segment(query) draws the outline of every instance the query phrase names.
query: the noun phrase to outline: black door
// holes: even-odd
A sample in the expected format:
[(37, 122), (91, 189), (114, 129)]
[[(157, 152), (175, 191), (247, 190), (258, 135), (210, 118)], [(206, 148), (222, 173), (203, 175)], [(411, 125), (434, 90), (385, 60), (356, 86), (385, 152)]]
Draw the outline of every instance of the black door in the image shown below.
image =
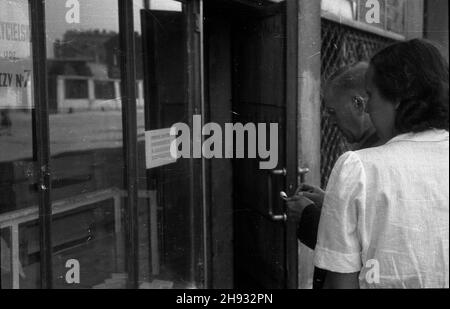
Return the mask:
[[(259, 159), (235, 159), (231, 162), (232, 172), (233, 236), (234, 264), (234, 286), (238, 288), (297, 288), (297, 242), (295, 234), (295, 225), (286, 214), (285, 204), (280, 197), (281, 190), (291, 195), (295, 190), (297, 179), (296, 107), (293, 92), (295, 87), (287, 88), (287, 76), (295, 71), (295, 67), (289, 67), (287, 59), (288, 49), (291, 43), (287, 39), (287, 7), (285, 2), (275, 3), (271, 1), (227, 1), (215, 0), (205, 2), (206, 38), (207, 76), (211, 114), (211, 118), (219, 122), (226, 120), (243, 124), (274, 124), (278, 124), (278, 166), (272, 170), (261, 170)], [(222, 180), (212, 180), (226, 185), (227, 167), (226, 162), (215, 166)], [(228, 188), (222, 185), (218, 191), (211, 194), (221, 196), (216, 202), (225, 205), (224, 200), (228, 196), (222, 192)], [(213, 211), (226, 215), (223, 210), (216, 210), (213, 204)], [(229, 68), (224, 62), (229, 61)]]

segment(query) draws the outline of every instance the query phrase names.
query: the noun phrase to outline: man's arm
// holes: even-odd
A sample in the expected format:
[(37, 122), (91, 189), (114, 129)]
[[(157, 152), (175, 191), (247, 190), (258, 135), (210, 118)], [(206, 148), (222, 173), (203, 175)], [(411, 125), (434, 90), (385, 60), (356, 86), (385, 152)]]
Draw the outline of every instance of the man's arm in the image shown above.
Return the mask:
[(298, 225), (297, 234), (298, 239), (305, 245), (309, 248), (313, 250), (315, 249), (317, 241), (317, 237), (321, 213), (321, 209), (314, 204), (309, 206), (304, 210)]
[(324, 198), (325, 192), (321, 188), (314, 186), (306, 184), (302, 184), (296, 191), (296, 195), (300, 195), (309, 200), (313, 202), (313, 205), (310, 205), (305, 208), (300, 218), (297, 230), (297, 236), (300, 241), (310, 249), (314, 250), (317, 242), (317, 237), (319, 225), (321, 214), (321, 210)]
[(324, 289), (358, 289), (360, 288), (359, 283), (359, 272), (346, 274), (342, 274), (333, 272), (327, 272), (325, 280)]

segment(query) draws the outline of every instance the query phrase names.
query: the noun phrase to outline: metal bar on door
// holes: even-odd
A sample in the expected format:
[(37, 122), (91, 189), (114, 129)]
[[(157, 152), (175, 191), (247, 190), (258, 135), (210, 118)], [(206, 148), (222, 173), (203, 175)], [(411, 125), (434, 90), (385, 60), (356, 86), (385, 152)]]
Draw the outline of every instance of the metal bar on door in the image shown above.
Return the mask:
[(138, 288), (139, 274), (139, 253), (138, 222), (138, 172), (137, 161), (138, 157), (137, 134), (136, 88), (135, 47), (134, 18), (133, 1), (127, 0), (119, 0), (119, 20), (120, 54), (122, 107), (123, 131), (125, 151), (125, 177), (126, 189), (128, 193), (126, 208), (127, 220), (126, 220), (128, 251), (128, 288)]

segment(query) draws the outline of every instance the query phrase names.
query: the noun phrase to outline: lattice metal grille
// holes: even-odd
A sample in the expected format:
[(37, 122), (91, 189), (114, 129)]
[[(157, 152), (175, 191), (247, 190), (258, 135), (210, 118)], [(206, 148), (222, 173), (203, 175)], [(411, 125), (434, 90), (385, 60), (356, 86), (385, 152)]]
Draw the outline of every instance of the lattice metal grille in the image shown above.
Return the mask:
[[(322, 20), (322, 80), (325, 81), (338, 69), (344, 66), (354, 63), (358, 61), (369, 60), (374, 53), (383, 47), (392, 42), (391, 40), (369, 33), (326, 20)], [(330, 125), (322, 107), (322, 115), (321, 132), (322, 136), (321, 155), (321, 174), (322, 186), (325, 187), (333, 167), (340, 155), (350, 149), (350, 145), (348, 145), (339, 131), (334, 127)]]

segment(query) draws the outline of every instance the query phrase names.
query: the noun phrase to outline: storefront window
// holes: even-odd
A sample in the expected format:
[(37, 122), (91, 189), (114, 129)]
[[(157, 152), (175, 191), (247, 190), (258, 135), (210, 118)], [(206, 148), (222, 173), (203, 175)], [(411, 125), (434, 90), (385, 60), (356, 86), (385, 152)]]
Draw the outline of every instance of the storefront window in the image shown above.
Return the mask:
[(38, 215), (38, 205), (36, 179), (36, 164), (33, 131), (34, 114), (31, 41), (30, 28), (30, 17), (28, 0), (0, 0), (0, 172), (0, 242), (1, 288), (30, 288), (39, 287), (39, 270), (40, 262), (39, 239), (34, 236), (25, 241), (26, 230), (23, 228), (37, 219)]
[[(130, 205), (124, 177), (128, 168), (125, 163), (124, 117), (121, 84), (128, 82), (121, 79), (121, 57), (119, 29), (119, 6), (117, 0), (79, 0), (75, 1), (45, 0), (45, 11), (48, 87), (50, 166), (51, 227), (53, 288), (78, 288), (113, 289), (129, 287), (130, 241), (126, 231), (136, 226), (126, 216)], [(158, 289), (203, 287), (202, 275), (204, 251), (202, 233), (202, 190), (199, 186), (200, 165), (189, 159), (181, 159), (167, 166), (149, 167), (146, 160), (150, 145), (146, 144), (146, 131), (166, 129), (179, 122), (191, 123), (194, 108), (193, 89), (201, 84), (189, 81), (188, 68), (194, 66), (188, 56), (194, 49), (188, 47), (188, 36), (199, 34), (187, 32), (195, 15), (188, 16), (185, 2), (169, 0), (133, 0), (134, 13), (137, 135), (138, 149), (138, 245), (138, 282), (140, 288)], [(32, 56), (28, 0), (0, 0), (0, 236), (1, 288), (41, 288), (40, 267), (40, 226), (37, 177), (40, 173), (36, 163), (36, 154), (45, 144), (35, 140), (36, 118), (33, 101)]]
[[(67, 7), (65, 1), (47, 0), (45, 4), (49, 85), (49, 98), (52, 112), (49, 116), (52, 183), (53, 218), (52, 231), (54, 288), (126, 288), (127, 279), (124, 216), (126, 204), (126, 195), (124, 189), (124, 159), (122, 121), (122, 109), (120, 89), (119, 36), (119, 16), (117, 0), (79, 0), (79, 6)], [(80, 282), (67, 280), (68, 264), (74, 262), (79, 264)]]

